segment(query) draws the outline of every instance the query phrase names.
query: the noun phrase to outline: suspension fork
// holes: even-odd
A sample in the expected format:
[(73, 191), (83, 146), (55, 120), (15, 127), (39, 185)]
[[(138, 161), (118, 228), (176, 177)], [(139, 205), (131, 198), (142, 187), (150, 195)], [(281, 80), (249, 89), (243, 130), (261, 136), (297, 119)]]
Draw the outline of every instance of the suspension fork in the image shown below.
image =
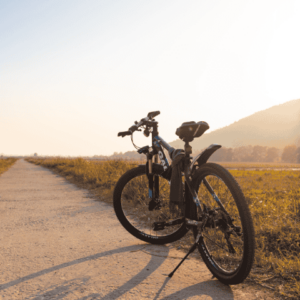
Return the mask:
[[(159, 176), (155, 175), (152, 174), (152, 191), (153, 189), (153, 176), (154, 178), (154, 196), (152, 193), (152, 200), (155, 199), (153, 200), (159, 199)], [(158, 135), (158, 124), (157, 122), (153, 122), (153, 126), (152, 124), (153, 129), (151, 135), (152, 145), (153, 149), (155, 149), (154, 144), (154, 137)], [(154, 154), (154, 163), (157, 164), (158, 164), (158, 154)], [(152, 162), (152, 155), (151, 157), (151, 164)], [(150, 183), (149, 181), (149, 185), (150, 187)]]
[[(159, 199), (159, 176), (153, 174), (153, 166), (152, 159), (153, 155), (148, 153), (147, 158), (146, 173), (148, 177), (149, 190), (148, 191), (148, 196), (150, 199), (155, 201), (155, 200)], [(158, 162), (157, 155), (154, 155), (154, 162), (156, 163)]]
[[(154, 185), (155, 199), (159, 199), (159, 176), (155, 175), (154, 176)], [(154, 156), (154, 160), (155, 164), (158, 164), (158, 156), (156, 153)]]
[(152, 159), (152, 155), (148, 153), (147, 156), (146, 172), (148, 179), (148, 184), (149, 188), (148, 191), (148, 197), (152, 200), (154, 195), (153, 194), (153, 170)]

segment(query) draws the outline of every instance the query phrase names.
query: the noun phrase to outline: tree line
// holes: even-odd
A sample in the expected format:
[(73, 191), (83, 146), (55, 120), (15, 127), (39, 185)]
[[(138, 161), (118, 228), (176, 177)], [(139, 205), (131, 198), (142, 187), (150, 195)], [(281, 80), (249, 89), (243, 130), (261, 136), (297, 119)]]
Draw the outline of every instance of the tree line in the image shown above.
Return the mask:
[(277, 162), (296, 163), (300, 163), (300, 148), (295, 145), (290, 145), (286, 146), (283, 150), (275, 147), (271, 147), (255, 145), (255, 146), (248, 145), (234, 148), (229, 148), (223, 147), (216, 151), (211, 157), (210, 161), (243, 162)]
[[(233, 148), (229, 148), (223, 147), (214, 152), (209, 161), (222, 162), (277, 162), (296, 163), (300, 163), (300, 148), (295, 145), (287, 145), (284, 149), (280, 149), (275, 147), (269, 147), (256, 145), (254, 146), (248, 145), (250, 146), (244, 146)], [(102, 160), (112, 159), (131, 160), (136, 160), (145, 161), (145, 156), (137, 153), (136, 151), (129, 151), (124, 153), (120, 152), (114, 152), (112, 156), (96, 155), (92, 158)], [(193, 151), (192, 157), (194, 157), (199, 153), (203, 151), (204, 149), (200, 151)], [(168, 157), (167, 152), (166, 155)]]

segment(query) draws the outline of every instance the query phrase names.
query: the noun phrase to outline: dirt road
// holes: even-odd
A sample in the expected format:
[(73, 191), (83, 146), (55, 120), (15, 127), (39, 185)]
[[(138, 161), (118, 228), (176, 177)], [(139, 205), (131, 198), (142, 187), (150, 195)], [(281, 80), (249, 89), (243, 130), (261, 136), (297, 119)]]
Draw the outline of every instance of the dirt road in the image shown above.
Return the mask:
[(33, 300), (60, 299), (79, 299), (83, 300), (102, 299), (218, 299), (226, 300), (235, 299), (271, 299), (264, 291), (248, 288), (243, 284), (236, 287), (225, 286), (211, 276), (205, 265), (194, 258), (188, 259), (171, 279), (165, 276), (173, 269), (183, 256), (182, 252), (172, 249), (170, 245), (164, 246), (155, 246), (139, 241), (124, 230), (118, 222), (110, 205), (95, 200), (87, 190), (80, 189), (63, 178), (44, 168), (19, 160), (13, 167), (0, 176), (0, 216), (1, 220), (0, 241), (1, 245), (0, 258), (1, 265), (0, 278), (0, 299), (29, 299)]

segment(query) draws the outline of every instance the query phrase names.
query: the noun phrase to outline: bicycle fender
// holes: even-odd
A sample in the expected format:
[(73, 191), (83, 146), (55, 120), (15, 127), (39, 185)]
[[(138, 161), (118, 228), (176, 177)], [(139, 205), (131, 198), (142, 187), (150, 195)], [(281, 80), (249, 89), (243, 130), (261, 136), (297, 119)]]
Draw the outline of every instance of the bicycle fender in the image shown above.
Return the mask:
[(217, 150), (223, 146), (216, 144), (211, 144), (211, 145), (195, 157), (192, 162), (190, 168), (191, 171), (193, 171), (195, 167), (196, 162), (198, 163), (198, 167), (199, 166), (205, 163), (206, 163), (210, 156)]

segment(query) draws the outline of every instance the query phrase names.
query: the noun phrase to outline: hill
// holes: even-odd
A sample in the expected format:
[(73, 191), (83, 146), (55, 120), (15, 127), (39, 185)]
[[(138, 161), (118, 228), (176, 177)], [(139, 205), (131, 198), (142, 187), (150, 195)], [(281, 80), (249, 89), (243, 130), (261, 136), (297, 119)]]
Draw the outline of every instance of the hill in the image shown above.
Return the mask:
[[(293, 100), (255, 113), (232, 124), (203, 135), (199, 138), (195, 139), (191, 144), (194, 152), (195, 151), (202, 149), (214, 143), (219, 144), (225, 147), (237, 147), (249, 145), (256, 145), (281, 148), (281, 149), (288, 145), (297, 143), (300, 137), (300, 99), (296, 100)], [(183, 148), (183, 142), (179, 139), (169, 143), (176, 148)]]

